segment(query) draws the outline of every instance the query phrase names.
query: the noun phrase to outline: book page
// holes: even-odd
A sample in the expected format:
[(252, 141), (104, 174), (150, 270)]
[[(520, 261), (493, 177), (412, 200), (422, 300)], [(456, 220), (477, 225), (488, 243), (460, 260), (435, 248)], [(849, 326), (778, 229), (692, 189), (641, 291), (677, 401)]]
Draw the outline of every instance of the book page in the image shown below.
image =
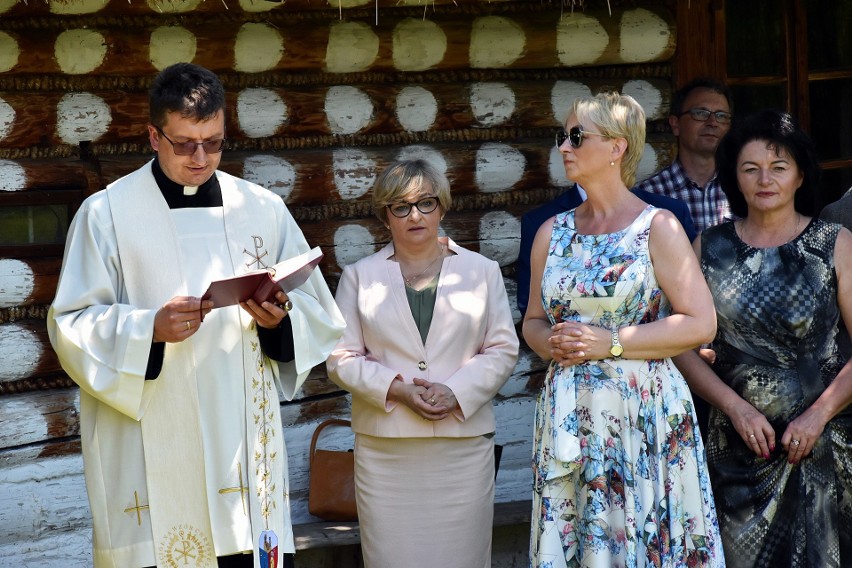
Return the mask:
[(202, 298), (213, 300), (215, 308), (233, 305), (253, 298), (259, 305), (264, 301), (275, 301), (275, 294), (279, 289), (287, 293), (302, 285), (308, 278), (323, 256), (320, 247), (315, 247), (309, 251), (262, 270), (254, 271), (233, 277), (212, 282)]

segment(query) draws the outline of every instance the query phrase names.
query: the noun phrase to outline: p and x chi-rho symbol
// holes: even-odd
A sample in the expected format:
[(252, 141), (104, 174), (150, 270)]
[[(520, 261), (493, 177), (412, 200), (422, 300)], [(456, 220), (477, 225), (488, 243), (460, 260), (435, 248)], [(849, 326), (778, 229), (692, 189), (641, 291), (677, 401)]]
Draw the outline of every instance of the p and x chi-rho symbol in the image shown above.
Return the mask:
[(267, 269), (268, 265), (262, 259), (268, 255), (268, 251), (262, 251), (264, 244), (261, 236), (251, 236), (254, 244), (255, 252), (253, 253), (244, 248), (243, 252), (249, 256), (251, 260), (245, 263), (245, 266), (250, 269), (256, 264), (258, 269)]

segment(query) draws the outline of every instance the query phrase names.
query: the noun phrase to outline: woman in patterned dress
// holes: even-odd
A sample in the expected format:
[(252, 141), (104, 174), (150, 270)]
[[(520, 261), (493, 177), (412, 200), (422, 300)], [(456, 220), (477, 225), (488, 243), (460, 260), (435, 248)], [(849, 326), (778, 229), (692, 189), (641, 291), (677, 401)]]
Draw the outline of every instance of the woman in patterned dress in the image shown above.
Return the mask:
[(737, 567), (852, 567), (852, 394), (852, 364), (843, 365), (834, 341), (839, 317), (852, 324), (852, 234), (839, 226), (811, 217), (819, 172), (814, 145), (785, 112), (764, 111), (735, 126), (718, 148), (719, 180), (739, 220), (709, 229), (696, 240), (695, 247), (716, 305), (719, 330), (713, 345), (717, 354), (712, 369), (692, 352), (676, 359), (694, 391), (714, 405), (707, 445), (710, 470), (728, 564)]
[(576, 99), (557, 141), (568, 177), (584, 187), (588, 199), (578, 207), (556, 216), (541, 226), (533, 244), (530, 300), (522, 331), (527, 342), (542, 358), (551, 361), (537, 408), (533, 462), (534, 486), (530, 563), (535, 568), (588, 567), (725, 566), (703, 448), (688, 387), (669, 358), (711, 340), (716, 330), (711, 297), (681, 225), (671, 213), (649, 206), (629, 192), (644, 146), (645, 114), (632, 97), (610, 93)]

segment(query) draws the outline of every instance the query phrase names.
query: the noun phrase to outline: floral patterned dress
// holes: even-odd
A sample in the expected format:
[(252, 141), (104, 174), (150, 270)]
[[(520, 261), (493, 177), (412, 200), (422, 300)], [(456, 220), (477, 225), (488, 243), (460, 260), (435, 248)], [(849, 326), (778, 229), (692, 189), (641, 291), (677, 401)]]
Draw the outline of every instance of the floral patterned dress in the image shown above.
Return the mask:
[[(543, 568), (664, 566), (668, 567), (725, 566), (702, 440), (698, 431), (691, 396), (684, 379), (669, 359), (637, 360), (612, 358), (564, 368), (551, 362), (537, 406), (533, 460), (534, 486), (530, 566)], [(612, 234), (582, 235), (575, 230), (573, 210), (556, 216), (542, 284), (542, 301), (551, 322), (578, 321), (611, 329), (650, 322), (669, 315), (669, 304), (656, 282), (648, 250), (650, 223), (657, 210), (649, 205), (628, 228)]]

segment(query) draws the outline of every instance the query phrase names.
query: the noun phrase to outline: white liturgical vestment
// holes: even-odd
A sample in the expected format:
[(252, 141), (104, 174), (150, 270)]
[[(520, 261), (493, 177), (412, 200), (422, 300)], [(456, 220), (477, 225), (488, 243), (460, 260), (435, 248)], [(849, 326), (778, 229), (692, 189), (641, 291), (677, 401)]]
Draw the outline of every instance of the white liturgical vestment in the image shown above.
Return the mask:
[(94, 522), (93, 553), (95, 567), (214, 566), (216, 557), (258, 549), (258, 534), (268, 528), (277, 534), (280, 553), (294, 551), (289, 514), (286, 460), (279, 408), (279, 392), (291, 399), (313, 367), (324, 361), (342, 333), (344, 322), (318, 269), (302, 287), (290, 293), (295, 360), (284, 363), (270, 360), (261, 351), (254, 321), (238, 306), (215, 308), (187, 341), (166, 344), (161, 373), (154, 380), (145, 380), (157, 310), (173, 296), (202, 296), (209, 282), (271, 265), (310, 250), (307, 242), (280, 197), (260, 187), (217, 171), (222, 194), (222, 207), (169, 210), (148, 164), (85, 200), (71, 225), (56, 297), (48, 315), (48, 331), (63, 368), (81, 388), (81, 436), (87, 489)]

